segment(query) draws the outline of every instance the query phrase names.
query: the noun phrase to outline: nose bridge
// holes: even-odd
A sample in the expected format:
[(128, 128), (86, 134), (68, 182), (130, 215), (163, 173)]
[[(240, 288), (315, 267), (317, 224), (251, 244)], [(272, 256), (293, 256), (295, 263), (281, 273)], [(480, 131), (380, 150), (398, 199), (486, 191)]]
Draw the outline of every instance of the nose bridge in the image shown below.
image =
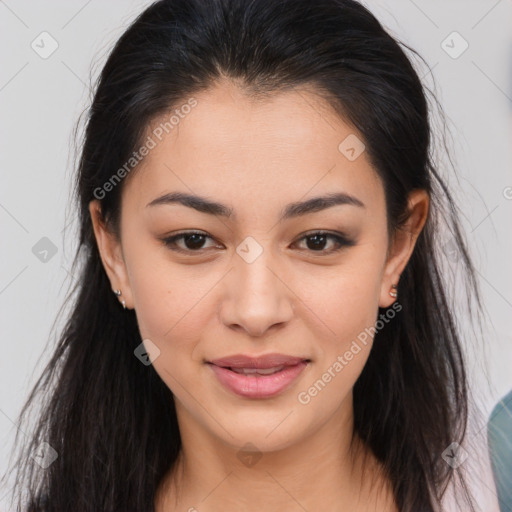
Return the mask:
[(253, 335), (260, 335), (275, 324), (286, 322), (290, 319), (293, 311), (287, 289), (277, 271), (274, 267), (278, 267), (273, 252), (269, 246), (248, 237), (237, 247), (237, 253), (233, 258), (234, 269), (230, 274), (228, 290), (224, 298), (223, 321), (226, 325), (237, 325)]
[(235, 273), (237, 276), (237, 284), (236, 288), (240, 299), (246, 299), (247, 297), (262, 298), (267, 298), (267, 304), (270, 300), (278, 298), (275, 296), (279, 293), (277, 283), (278, 279), (272, 271), (272, 259), (270, 250), (267, 249), (253, 261), (248, 262), (242, 257), (237, 258)]

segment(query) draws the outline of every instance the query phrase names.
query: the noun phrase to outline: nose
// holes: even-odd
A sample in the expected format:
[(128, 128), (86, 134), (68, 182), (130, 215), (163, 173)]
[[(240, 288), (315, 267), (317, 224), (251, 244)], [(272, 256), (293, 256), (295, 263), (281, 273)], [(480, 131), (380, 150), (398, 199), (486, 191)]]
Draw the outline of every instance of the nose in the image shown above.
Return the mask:
[(233, 259), (234, 268), (226, 277), (223, 284), (225, 288), (221, 310), (221, 321), (231, 329), (243, 332), (252, 337), (262, 337), (270, 331), (284, 327), (291, 319), (294, 311), (293, 302), (294, 295), (281, 272), (277, 271), (277, 266), (268, 255), (269, 251), (265, 251), (254, 261), (249, 263), (236, 254)]

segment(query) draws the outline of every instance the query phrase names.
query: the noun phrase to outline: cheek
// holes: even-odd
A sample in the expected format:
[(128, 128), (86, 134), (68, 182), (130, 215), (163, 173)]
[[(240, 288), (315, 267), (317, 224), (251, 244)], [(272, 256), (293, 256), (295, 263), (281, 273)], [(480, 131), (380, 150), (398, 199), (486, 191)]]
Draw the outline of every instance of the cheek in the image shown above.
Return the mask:
[(309, 397), (314, 397), (318, 406), (324, 407), (328, 410), (334, 410), (342, 399), (348, 394), (362, 371), (370, 353), (378, 317), (382, 262), (385, 253), (376, 250), (374, 246), (368, 244), (363, 246), (341, 265), (332, 271), (330, 276), (324, 275), (321, 280), (319, 275), (309, 276), (304, 279), (304, 301), (313, 323), (309, 328), (316, 333), (315, 339), (317, 362), (307, 385), (314, 388), (302, 389)]
[(208, 322), (213, 308), (207, 292), (215, 284), (185, 274), (167, 261), (153, 263), (147, 258), (137, 263), (134, 259), (131, 280), (138, 326), (142, 339), (149, 339), (158, 347), (159, 355), (153, 362), (154, 369), (177, 397), (186, 400), (188, 395), (181, 396), (183, 389), (192, 390), (198, 385), (194, 375), (202, 356), (196, 349), (201, 339), (208, 330)]
[(317, 337), (317, 347), (318, 363), (315, 370), (315, 377), (320, 378), (325, 382), (333, 382), (330, 386), (335, 392), (338, 397), (344, 395), (352, 386), (362, 370), (369, 354), (372, 344), (374, 331), (373, 330), (378, 314), (378, 298), (373, 281), (366, 282), (361, 280), (356, 284), (351, 280), (340, 279), (337, 287), (330, 286), (329, 294), (320, 294), (317, 308), (319, 319), (330, 328), (322, 330), (328, 335)]
[(132, 248), (127, 259), (127, 266), (139, 328), (142, 337), (152, 339), (162, 351), (171, 343), (175, 345), (186, 345), (190, 340), (197, 339), (196, 333), (204, 329), (202, 324), (206, 319), (205, 309), (208, 305), (208, 292), (214, 284), (214, 276), (204, 277), (197, 276), (197, 270), (192, 266), (180, 266), (171, 263), (162, 250), (153, 248), (145, 251), (142, 244)]
[(309, 327), (317, 334), (314, 339), (316, 359), (311, 374), (298, 391), (296, 397), (302, 416), (310, 418), (312, 430), (318, 427), (325, 418), (329, 418), (339, 410), (340, 404), (351, 397), (351, 391), (366, 364), (373, 342), (374, 328), (378, 313), (378, 273), (367, 268), (366, 272), (345, 272), (332, 278), (326, 288), (310, 293), (308, 306), (315, 312), (316, 324)]
[(312, 318), (317, 318), (318, 327), (326, 339), (332, 341), (326, 346), (339, 349), (365, 329), (373, 325), (377, 319), (381, 280), (381, 260), (375, 255), (367, 255), (368, 251), (359, 251), (346, 260), (343, 265), (331, 268), (326, 272), (321, 273), (317, 271), (304, 275), (301, 281), (301, 299), (310, 311)]

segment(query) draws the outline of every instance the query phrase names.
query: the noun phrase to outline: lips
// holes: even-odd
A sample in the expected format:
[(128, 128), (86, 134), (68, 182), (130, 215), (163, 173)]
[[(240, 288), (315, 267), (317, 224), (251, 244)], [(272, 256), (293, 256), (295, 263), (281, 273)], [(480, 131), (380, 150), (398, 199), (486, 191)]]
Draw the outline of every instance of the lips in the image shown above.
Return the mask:
[(269, 354), (258, 357), (254, 357), (239, 354), (228, 357), (214, 360), (208, 362), (219, 382), (226, 388), (237, 395), (253, 399), (270, 398), (282, 392), (291, 385), (308, 365), (311, 359), (280, 354)]
[(309, 361), (309, 359), (304, 357), (297, 357), (281, 354), (269, 354), (257, 357), (253, 357), (241, 354), (237, 354), (235, 355), (210, 361), (210, 363), (223, 368), (240, 369), (266, 369), (275, 368), (281, 366), (294, 366), (304, 361)]

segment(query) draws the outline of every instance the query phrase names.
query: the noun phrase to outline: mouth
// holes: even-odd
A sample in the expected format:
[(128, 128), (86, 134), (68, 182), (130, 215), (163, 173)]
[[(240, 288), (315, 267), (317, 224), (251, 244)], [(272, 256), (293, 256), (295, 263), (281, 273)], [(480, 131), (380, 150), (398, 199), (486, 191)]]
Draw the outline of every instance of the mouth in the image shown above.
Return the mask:
[(286, 366), (284, 365), (268, 368), (245, 368), (223, 367), (224, 368), (240, 374), (247, 375), (271, 375), (280, 371)]
[(220, 367), (236, 369), (267, 369), (276, 368), (282, 366), (293, 366), (303, 361), (310, 361), (310, 359), (306, 357), (294, 356), (276, 353), (272, 353), (254, 357), (252, 356), (241, 354), (237, 354), (209, 361), (210, 363)]
[(311, 362), (310, 358), (295, 357), (278, 354), (270, 354), (265, 356), (253, 358), (245, 355), (237, 355), (207, 362), (217, 379), (225, 388), (239, 396), (255, 399), (269, 398), (278, 395), (291, 385)]

